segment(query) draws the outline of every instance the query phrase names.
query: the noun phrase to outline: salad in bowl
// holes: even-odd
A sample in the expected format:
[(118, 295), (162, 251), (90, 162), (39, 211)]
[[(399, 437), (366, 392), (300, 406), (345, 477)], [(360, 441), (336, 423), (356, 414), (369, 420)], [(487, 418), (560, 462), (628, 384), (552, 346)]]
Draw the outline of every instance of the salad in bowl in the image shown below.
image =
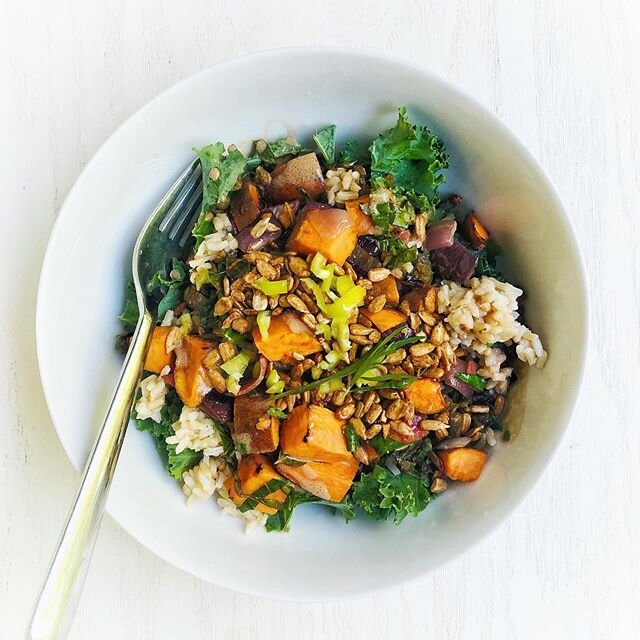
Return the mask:
[[(509, 440), (509, 424), (501, 417), (520, 366), (543, 366), (547, 355), (537, 334), (524, 323), (519, 301), (524, 292), (505, 279), (500, 246), (482, 222), (482, 213), (467, 209), (461, 196), (445, 192), (448, 157), (444, 144), (427, 126), (412, 123), (402, 107), (396, 124), (365, 146), (351, 139), (338, 144), (334, 125), (318, 129), (310, 140), (256, 140), (249, 155), (219, 142), (197, 150), (203, 173), (203, 209), (193, 231), (193, 249), (187, 262), (174, 261), (150, 283), (150, 292), (159, 299), (158, 325), (154, 330), (132, 416), (138, 429), (150, 433), (170, 474), (180, 483), (187, 500), (214, 499), (223, 511), (244, 521), (248, 530), (287, 531), (296, 506), (316, 502), (341, 513), (347, 522), (357, 516), (400, 523), (409, 515), (416, 516), (453, 483), (474, 482), (482, 473), (498, 440)], [(116, 342), (125, 351), (138, 315), (132, 287), (121, 318), (125, 329)]]

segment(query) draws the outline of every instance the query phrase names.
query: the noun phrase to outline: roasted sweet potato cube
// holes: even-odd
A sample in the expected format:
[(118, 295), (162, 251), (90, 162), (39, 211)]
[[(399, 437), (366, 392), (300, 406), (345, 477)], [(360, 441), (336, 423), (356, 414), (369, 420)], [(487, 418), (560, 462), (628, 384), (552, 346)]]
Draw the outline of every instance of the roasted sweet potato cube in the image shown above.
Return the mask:
[(267, 413), (272, 401), (266, 394), (258, 393), (253, 393), (236, 397), (234, 403), (233, 438), (239, 451), (243, 453), (265, 453), (275, 451), (279, 443), (279, 420)]
[(230, 206), (230, 213), (237, 230), (240, 231), (254, 222), (260, 216), (260, 192), (257, 186), (248, 178), (243, 181), (240, 189), (232, 194)]
[[(240, 483), (240, 488), (243, 495), (243, 501), (271, 480), (282, 480), (283, 478), (276, 470), (266, 457), (260, 454), (251, 454), (241, 458), (238, 467), (238, 476)], [(284, 502), (286, 495), (282, 489), (279, 489), (267, 495), (266, 498), (279, 502)], [(259, 503), (256, 507), (257, 510), (270, 515), (276, 513), (278, 509)]]
[(346, 210), (330, 208), (318, 208), (308, 210), (298, 216), (288, 242), (288, 249), (303, 255), (309, 255), (320, 253), (329, 261), (342, 266), (353, 251), (357, 243), (357, 223)]
[(405, 391), (405, 396), (414, 406), (418, 412), (426, 414), (432, 414), (442, 412), (446, 407), (440, 384), (437, 380), (426, 378), (415, 380)]
[(321, 168), (315, 153), (310, 153), (294, 158), (279, 166), (271, 172), (271, 180), (265, 190), (267, 198), (273, 203), (280, 203), (304, 198), (306, 193), (313, 198), (324, 192), (324, 181)]
[(213, 343), (195, 336), (185, 336), (181, 347), (184, 351), (184, 362), (179, 367), (177, 359), (174, 371), (175, 388), (182, 401), (189, 407), (197, 407), (206, 395), (212, 389), (203, 363), (204, 357), (214, 348)]
[(485, 464), (488, 455), (485, 451), (469, 448), (459, 448), (438, 452), (438, 455), (443, 462), (445, 475), (451, 479), (463, 482), (468, 482), (476, 480), (481, 474)]
[(407, 318), (403, 313), (394, 309), (385, 308), (380, 311), (373, 313), (367, 309), (362, 309), (361, 313), (371, 321), (380, 332), (385, 332), (398, 326), (406, 322)]
[(322, 499), (334, 502), (341, 502), (349, 490), (359, 467), (358, 463), (353, 456), (340, 462), (307, 462), (300, 466), (293, 466), (285, 464), (278, 464), (277, 468), (280, 473), (304, 490)]
[(355, 200), (347, 201), (345, 205), (347, 213), (351, 216), (357, 235), (365, 235), (373, 233), (375, 229), (375, 225), (370, 216), (364, 213), (361, 208), (361, 204), (365, 205), (369, 203), (369, 196), (363, 196)]
[(287, 311), (279, 315), (271, 318), (266, 338), (263, 338), (258, 327), (254, 328), (252, 333), (255, 344), (260, 353), (271, 361), (293, 361), (293, 353), (305, 356), (322, 351), (322, 346), (309, 327), (292, 311)]
[(372, 283), (372, 287), (369, 294), (373, 297), (381, 295), (385, 295), (387, 304), (392, 307), (396, 307), (399, 303), (399, 292), (396, 278), (392, 276), (389, 276), (383, 280)]
[(291, 411), (281, 426), (281, 449), (285, 454), (298, 459), (329, 462), (335, 462), (351, 459), (353, 455), (347, 450), (345, 437), (343, 432), (344, 422), (336, 417), (333, 411), (316, 405), (300, 405)]
[(159, 326), (154, 328), (148, 351), (145, 359), (144, 370), (158, 374), (167, 366), (172, 367), (176, 356), (173, 352), (166, 354), (166, 340), (171, 327), (163, 327)]

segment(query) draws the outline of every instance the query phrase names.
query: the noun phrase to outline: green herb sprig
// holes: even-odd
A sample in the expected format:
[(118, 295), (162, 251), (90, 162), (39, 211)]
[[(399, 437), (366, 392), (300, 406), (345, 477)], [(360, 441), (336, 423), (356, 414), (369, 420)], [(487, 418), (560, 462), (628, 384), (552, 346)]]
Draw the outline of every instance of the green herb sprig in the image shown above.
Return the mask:
[(413, 376), (400, 374), (379, 376), (375, 378), (367, 377), (368, 373), (383, 362), (388, 355), (403, 347), (419, 342), (422, 338), (418, 336), (413, 336), (397, 340), (393, 340), (404, 328), (403, 324), (395, 329), (387, 336), (376, 344), (361, 358), (355, 362), (327, 376), (293, 389), (287, 390), (272, 397), (276, 400), (294, 394), (302, 393), (316, 389), (325, 383), (334, 380), (344, 379), (350, 377), (350, 382), (345, 386), (348, 393), (358, 381), (366, 382), (375, 381), (368, 389), (395, 389), (404, 388), (417, 379)]

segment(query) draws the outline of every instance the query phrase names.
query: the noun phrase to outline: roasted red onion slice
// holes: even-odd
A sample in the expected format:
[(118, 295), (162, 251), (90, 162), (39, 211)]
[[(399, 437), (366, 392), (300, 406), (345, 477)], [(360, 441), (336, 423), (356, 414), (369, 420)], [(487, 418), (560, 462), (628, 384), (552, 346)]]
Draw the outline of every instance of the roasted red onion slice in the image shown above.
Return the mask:
[(423, 244), (424, 248), (428, 250), (432, 250), (450, 247), (454, 241), (454, 237), (457, 227), (457, 222), (454, 220), (443, 220), (428, 226), (425, 240)]
[(461, 393), (467, 399), (472, 397), (474, 393), (473, 387), (463, 382), (457, 378), (458, 374), (467, 372), (467, 363), (459, 358), (450, 368), (443, 378), (444, 383)]
[(261, 221), (249, 227), (246, 227), (239, 232), (236, 237), (239, 249), (244, 252), (255, 251), (259, 250), (278, 239), (282, 233), (282, 229), (275, 217), (272, 215), (265, 224), (271, 227), (277, 227), (277, 229), (264, 229), (262, 233), (255, 237), (252, 233), (256, 226), (262, 223)]
[(476, 266), (476, 257), (459, 242), (455, 240), (451, 246), (435, 250), (431, 252), (431, 257), (433, 262), (438, 268), (442, 276), (446, 279), (450, 279), (461, 284), (465, 284), (473, 274)]
[(266, 374), (268, 365), (268, 361), (265, 357), (260, 355), (258, 375), (254, 378), (242, 385), (236, 395), (241, 396), (246, 394), (252, 391), (259, 386), (262, 381), (263, 381)]
[(223, 423), (227, 423), (231, 422), (233, 414), (232, 402), (231, 399), (213, 392), (211, 392), (204, 398), (199, 407), (202, 411), (210, 417)]

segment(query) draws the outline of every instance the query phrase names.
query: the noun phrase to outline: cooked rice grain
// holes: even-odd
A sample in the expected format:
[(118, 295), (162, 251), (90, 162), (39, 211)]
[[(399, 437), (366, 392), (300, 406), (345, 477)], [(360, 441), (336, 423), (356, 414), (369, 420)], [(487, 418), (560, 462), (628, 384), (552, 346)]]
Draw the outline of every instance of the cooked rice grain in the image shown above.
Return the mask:
[(161, 411), (165, 403), (165, 397), (168, 391), (168, 388), (162, 376), (169, 373), (169, 368), (165, 367), (160, 376), (156, 375), (150, 375), (142, 380), (140, 383), (141, 396), (135, 406), (135, 411), (137, 419), (144, 420), (149, 418), (158, 423), (161, 421)]
[(438, 312), (444, 316), (451, 333), (451, 343), (454, 348), (460, 345), (470, 347), (483, 355), (495, 343), (517, 343), (516, 351), (519, 359), (531, 365), (543, 366), (547, 355), (542, 346), (539, 337), (518, 321), (518, 308), (517, 299), (523, 292), (515, 286), (490, 277), (471, 278), (470, 289), (453, 282), (444, 282), (438, 292)]
[(188, 448), (197, 451), (202, 451), (205, 456), (221, 456), (224, 450), (220, 436), (214, 425), (214, 421), (200, 410), (184, 406), (178, 419), (173, 425), (175, 435), (166, 438), (166, 443), (176, 445), (176, 452), (179, 453)]
[(218, 213), (213, 217), (212, 221), (214, 228), (214, 232), (206, 236), (200, 244), (194, 257), (189, 263), (192, 270), (192, 282), (197, 268), (211, 269), (214, 262), (222, 256), (236, 250), (238, 245), (230, 219), (225, 213)]

